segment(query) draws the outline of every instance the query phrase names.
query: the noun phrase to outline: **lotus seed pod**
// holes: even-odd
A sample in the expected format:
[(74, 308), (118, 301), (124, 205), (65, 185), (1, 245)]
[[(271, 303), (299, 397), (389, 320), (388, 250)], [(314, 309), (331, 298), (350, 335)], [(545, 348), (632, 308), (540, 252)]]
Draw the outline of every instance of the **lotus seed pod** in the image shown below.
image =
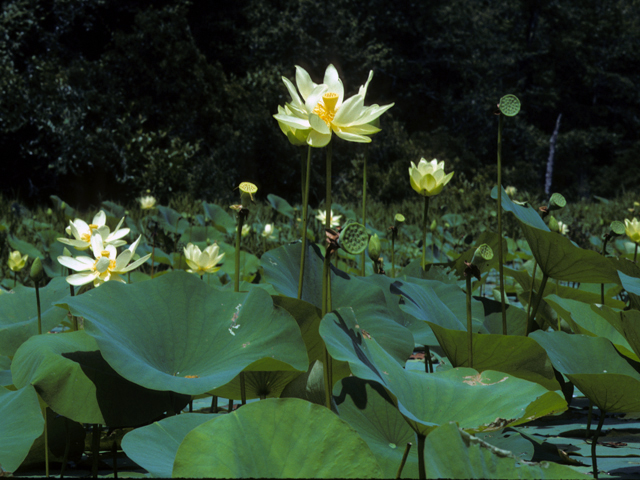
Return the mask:
[(610, 235), (615, 236), (617, 236), (625, 234), (625, 226), (623, 222), (617, 221), (613, 221), (610, 225)]
[(490, 246), (486, 244), (481, 244), (475, 251), (472, 259), (471, 264), (479, 267), (484, 263), (490, 261), (493, 257), (493, 252)]
[(558, 221), (552, 216), (550, 216), (548, 225), (549, 229), (553, 232), (558, 232), (560, 231), (560, 227)]
[(36, 282), (40, 281), (43, 277), (44, 276), (43, 267), (41, 261), (39, 257), (36, 257), (33, 263), (32, 264), (30, 271), (30, 278)]
[(548, 209), (549, 211), (558, 210), (566, 206), (566, 201), (564, 197), (559, 193), (553, 193), (549, 201)]
[(365, 226), (358, 223), (352, 223), (345, 226), (342, 230), (339, 237), (339, 245), (348, 253), (355, 255), (362, 253), (366, 248), (368, 244), (368, 237)]
[(405, 220), (405, 218), (403, 214), (397, 213), (394, 218), (394, 226), (395, 228), (399, 228)]
[(249, 208), (253, 200), (253, 194), (257, 192), (258, 190), (257, 186), (249, 182), (242, 182), (239, 186), (241, 193), (241, 203), (244, 208)]
[(382, 249), (380, 240), (377, 234), (372, 235), (369, 240), (368, 250), (368, 254), (370, 258), (373, 262), (377, 262), (381, 254)]
[(498, 106), (500, 111), (506, 116), (514, 116), (518, 114), (520, 110), (521, 105), (519, 99), (515, 95), (509, 94), (502, 97)]

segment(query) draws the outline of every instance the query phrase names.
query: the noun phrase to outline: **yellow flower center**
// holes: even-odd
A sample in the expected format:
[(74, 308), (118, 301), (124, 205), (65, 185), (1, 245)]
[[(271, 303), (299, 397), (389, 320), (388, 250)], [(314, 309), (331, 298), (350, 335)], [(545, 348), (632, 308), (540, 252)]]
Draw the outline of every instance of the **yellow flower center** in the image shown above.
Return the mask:
[(317, 114), (329, 127), (335, 116), (336, 112), (336, 106), (339, 96), (335, 93), (328, 92), (322, 95), (322, 100), (316, 106), (313, 111), (313, 113)]
[(81, 240), (90, 243), (91, 241), (91, 235), (94, 229), (95, 231), (99, 226), (95, 224), (89, 224), (90, 232), (81, 234)]
[(109, 251), (104, 250), (101, 252), (101, 256), (105, 257), (109, 257), (110, 255)]

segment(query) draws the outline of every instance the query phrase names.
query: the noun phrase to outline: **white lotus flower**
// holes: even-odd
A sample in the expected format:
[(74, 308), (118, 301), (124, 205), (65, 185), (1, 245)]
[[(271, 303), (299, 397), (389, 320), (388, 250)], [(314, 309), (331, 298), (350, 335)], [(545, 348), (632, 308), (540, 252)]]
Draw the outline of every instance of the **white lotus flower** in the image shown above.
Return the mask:
[(218, 266), (225, 253), (219, 254), (219, 246), (216, 244), (210, 245), (203, 251), (197, 246), (190, 243), (184, 248), (185, 258), (190, 269), (186, 270), (190, 273), (195, 273), (199, 275), (216, 272), (222, 267)]
[(93, 232), (98, 232), (101, 236), (105, 245), (112, 245), (116, 247), (124, 245), (128, 242), (121, 239), (128, 234), (130, 230), (129, 228), (119, 229), (124, 221), (124, 216), (120, 221), (112, 234), (109, 228), (106, 224), (106, 215), (103, 210), (95, 215), (91, 224), (88, 224), (81, 219), (77, 218), (73, 221), (69, 221), (69, 226), (65, 229), (66, 233), (73, 236), (74, 240), (62, 237), (57, 239), (62, 243), (73, 246), (78, 250), (87, 250), (91, 245), (91, 239)]
[[(334, 215), (333, 211), (331, 209), (331, 222), (330, 226), (331, 228), (336, 227), (340, 225), (340, 221), (341, 215)], [(318, 210), (318, 212), (315, 218), (324, 226), (326, 223), (326, 211)]]
[(58, 262), (64, 266), (80, 273), (70, 275), (66, 279), (69, 284), (77, 286), (84, 285), (93, 282), (96, 287), (107, 281), (113, 280), (126, 283), (120, 275), (133, 270), (143, 264), (152, 255), (149, 254), (129, 264), (140, 241), (141, 236), (127, 249), (118, 255), (114, 245), (104, 245), (102, 236), (96, 231), (91, 238), (91, 249), (94, 255), (94, 259), (84, 255), (76, 257), (68, 256), (58, 256)]
[(357, 94), (345, 101), (344, 96), (344, 87), (336, 69), (332, 64), (326, 68), (323, 84), (315, 84), (303, 68), (296, 66), (296, 82), (298, 89), (284, 76), (283, 81), (291, 96), (291, 102), (286, 104), (291, 113), (279, 111), (274, 117), (284, 131), (283, 125), (292, 128), (292, 135), (299, 138), (302, 132), (309, 131), (306, 141), (312, 147), (324, 147), (331, 141), (332, 132), (348, 142), (371, 143), (369, 136), (381, 130), (371, 124), (394, 104), (383, 106), (376, 105), (364, 106), (366, 92), (373, 75), (372, 70), (365, 85), (361, 86)]

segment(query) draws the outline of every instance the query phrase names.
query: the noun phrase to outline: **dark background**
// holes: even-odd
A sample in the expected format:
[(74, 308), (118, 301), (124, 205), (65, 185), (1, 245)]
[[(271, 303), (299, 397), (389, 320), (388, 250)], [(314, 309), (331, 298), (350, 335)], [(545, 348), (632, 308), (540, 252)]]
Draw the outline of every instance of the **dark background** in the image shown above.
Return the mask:
[[(561, 113), (552, 188), (570, 198), (593, 195), (608, 196), (638, 188), (640, 148), (640, 0), (531, 0), (363, 1), (247, 0), (219, 1), (75, 0), (11, 0), (3, 2), (0, 23), (0, 187), (3, 194), (30, 203), (44, 202), (53, 193), (79, 207), (107, 199), (129, 201), (148, 190), (162, 201), (177, 193), (187, 193), (197, 199), (229, 201), (240, 181), (254, 181), (263, 195), (274, 192), (294, 203), (300, 199), (300, 157), (307, 149), (291, 146), (272, 117), (289, 98), (280, 77), (295, 78), (295, 64), (304, 67), (319, 84), (329, 62), (337, 67), (348, 95), (354, 94), (372, 69), (375, 73), (365, 104), (396, 104), (381, 117), (381, 130), (367, 147), (334, 137), (334, 191), (339, 199), (356, 200), (361, 184), (361, 168), (366, 151), (369, 168), (369, 192), (382, 201), (397, 201), (409, 194), (407, 166), (423, 157), (447, 161), (447, 170), (456, 169), (455, 180), (483, 184), (495, 178), (497, 125), (496, 104), (505, 93), (517, 94), (523, 105), (519, 115), (505, 120), (503, 155), (504, 183), (538, 194), (543, 192), (549, 140)], [(324, 150), (313, 150), (312, 202), (322, 199)]]

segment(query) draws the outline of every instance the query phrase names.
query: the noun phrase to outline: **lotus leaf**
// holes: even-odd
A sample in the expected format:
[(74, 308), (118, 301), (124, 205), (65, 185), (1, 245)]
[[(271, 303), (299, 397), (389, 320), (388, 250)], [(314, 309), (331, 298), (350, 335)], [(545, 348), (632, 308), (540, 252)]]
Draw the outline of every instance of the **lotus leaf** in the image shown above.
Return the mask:
[(526, 422), (540, 416), (566, 409), (566, 402), (558, 395), (537, 384), (498, 372), (488, 371), (480, 373), (472, 369), (458, 368), (439, 373), (429, 374), (406, 370), (381, 347), (374, 336), (360, 326), (353, 310), (346, 308), (326, 315), (321, 322), (320, 332), (332, 357), (349, 363), (350, 368), (355, 376), (380, 383), (397, 398), (399, 410), (417, 432), (425, 434), (437, 426), (452, 421), (460, 422), (461, 427), (474, 431), (497, 428)]
[(292, 219), (294, 215), (296, 210), (284, 199), (274, 194), (267, 195), (267, 199), (273, 208), (279, 213), (291, 219)]
[(178, 411), (188, 403), (190, 397), (147, 389), (125, 379), (116, 372), (102, 358), (95, 340), (83, 331), (73, 333), (40, 335), (31, 338), (20, 347), (12, 363), (12, 372), (15, 385), (20, 388), (30, 384), (37, 388), (44, 401), (56, 412), (78, 422), (105, 424), (112, 426), (137, 426), (153, 420), (167, 411)]
[(184, 414), (170, 417), (146, 426), (138, 428), (126, 434), (121, 441), (122, 448), (129, 458), (145, 469), (154, 477), (171, 478), (175, 457), (181, 442), (188, 433), (198, 426), (218, 416), (218, 414)]
[(138, 384), (154, 390), (167, 390), (190, 395), (197, 395), (225, 385), (249, 365), (254, 371), (291, 370), (306, 371), (308, 367), (307, 353), (297, 323), (284, 309), (275, 307), (269, 294), (264, 289), (254, 289), (247, 293), (224, 292), (209, 287), (196, 276), (183, 272), (172, 272), (150, 281), (129, 285), (109, 282), (82, 295), (68, 298), (67, 305), (73, 314), (85, 317), (85, 331), (95, 338), (106, 361), (124, 377)]
[[(525, 380), (539, 384), (549, 390), (554, 391), (562, 389), (557, 381), (550, 361), (544, 349), (536, 342), (528, 337), (496, 334), (483, 335), (473, 333), (472, 337), (473, 345), (473, 368), (479, 372), (490, 370), (500, 371)], [(468, 367), (468, 333), (444, 328), (429, 322), (442, 348), (454, 367)]]
[(15, 391), (11, 391), (0, 386), (0, 433), (0, 464), (5, 471), (12, 472), (16, 470), (26, 457), (32, 444), (42, 433), (44, 429), (44, 419), (42, 415), (36, 391), (32, 386), (28, 385)]
[(4, 356), (0, 356), (0, 386), (6, 387), (14, 384), (13, 383), (10, 367), (11, 369), (11, 358)]
[(210, 220), (216, 229), (217, 229), (221, 232), (229, 234), (235, 232), (237, 223), (236, 222), (231, 215), (218, 205), (211, 203), (203, 202), (203, 206), (206, 218)]
[(426, 438), (425, 447), (425, 463), (427, 467), (427, 478), (473, 478), (496, 479), (586, 479), (591, 477), (566, 466), (548, 462), (543, 462), (539, 464), (532, 464), (521, 461), (510, 452), (494, 447), (489, 444), (458, 429), (455, 424), (449, 423), (438, 428)]
[[(576, 333), (606, 338), (612, 342), (619, 352), (636, 361), (640, 360), (625, 337), (610, 323), (603, 321), (603, 315), (600, 314), (601, 310), (596, 305), (588, 305), (582, 302), (565, 299), (556, 295), (550, 295), (544, 299), (555, 311), (565, 319)], [(616, 311), (613, 315), (619, 315)]]
[(223, 478), (382, 478), (383, 472), (374, 455), (364, 441), (348, 424), (326, 408), (298, 399), (269, 399), (245, 405), (231, 414), (220, 416), (197, 427), (187, 434), (179, 448), (175, 459), (173, 477)]
[[(20, 345), (30, 337), (38, 334), (38, 326), (37, 309), (35, 289), (24, 287), (11, 294), (0, 295), (0, 355), (13, 356)], [(51, 305), (69, 295), (69, 286), (64, 278), (56, 278), (51, 280), (47, 286), (39, 289), (42, 323), (42, 331), (47, 332), (62, 322), (68, 314), (64, 309)]]
[(619, 355), (609, 340), (599, 337), (590, 337), (583, 335), (570, 335), (563, 332), (550, 332), (536, 331), (529, 336), (536, 340), (547, 352), (555, 368), (567, 376), (583, 394), (602, 410), (609, 412), (631, 412), (640, 411), (640, 374)]

